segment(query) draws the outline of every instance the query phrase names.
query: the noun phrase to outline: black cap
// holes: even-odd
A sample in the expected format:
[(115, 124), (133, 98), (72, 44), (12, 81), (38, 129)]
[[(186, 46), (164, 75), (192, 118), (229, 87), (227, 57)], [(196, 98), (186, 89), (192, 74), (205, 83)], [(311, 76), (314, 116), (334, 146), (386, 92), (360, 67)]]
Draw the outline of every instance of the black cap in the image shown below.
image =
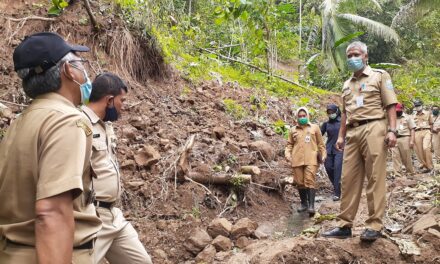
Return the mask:
[(18, 46), (14, 51), (13, 58), (15, 71), (27, 68), (32, 68), (30, 74), (40, 74), (52, 67), (69, 52), (86, 52), (90, 50), (87, 46), (73, 45), (66, 42), (62, 37), (55, 33), (51, 32), (41, 32), (26, 37)]
[(423, 105), (423, 103), (420, 99), (416, 99), (414, 102), (414, 107), (418, 107)]

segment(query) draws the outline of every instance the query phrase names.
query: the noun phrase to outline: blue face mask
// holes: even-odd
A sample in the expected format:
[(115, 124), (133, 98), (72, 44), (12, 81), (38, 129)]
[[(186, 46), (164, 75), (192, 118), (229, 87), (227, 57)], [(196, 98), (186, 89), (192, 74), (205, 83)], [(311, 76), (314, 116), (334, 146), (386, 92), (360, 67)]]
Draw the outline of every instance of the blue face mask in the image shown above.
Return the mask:
[(113, 106), (111, 107), (107, 107), (106, 110), (105, 116), (103, 120), (103, 121), (107, 122), (108, 121), (116, 121), (118, 118), (118, 113), (115, 107)]
[(78, 68), (71, 64), (73, 67), (83, 72), (85, 82), (82, 84), (74, 80), (73, 81), (78, 84), (80, 89), (81, 95), (81, 104), (88, 104), (89, 102), (90, 97), (92, 89), (92, 83), (87, 74), (86, 70), (82, 70)]
[(356, 72), (364, 68), (364, 64), (361, 57), (353, 57), (349, 59), (348, 58), (347, 63), (348, 69), (353, 72)]

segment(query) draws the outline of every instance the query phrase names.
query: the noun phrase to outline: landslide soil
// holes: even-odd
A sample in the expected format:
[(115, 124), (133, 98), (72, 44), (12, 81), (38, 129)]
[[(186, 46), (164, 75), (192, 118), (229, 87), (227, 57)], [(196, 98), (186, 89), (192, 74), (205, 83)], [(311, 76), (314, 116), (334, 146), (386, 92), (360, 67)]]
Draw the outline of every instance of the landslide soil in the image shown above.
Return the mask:
[[(194, 256), (184, 249), (185, 241), (196, 227), (204, 228), (226, 208), (226, 201), (233, 190), (236, 194), (238, 206), (222, 215), (233, 222), (245, 216), (268, 227), (270, 239), (257, 241), (243, 250), (236, 250), (220, 254), (216, 261), (222, 263), (433, 263), (437, 254), (431, 245), (424, 250), (422, 256), (415, 258), (406, 258), (400, 254), (398, 247), (389, 240), (384, 238), (371, 245), (360, 244), (358, 237), (341, 241), (299, 236), (300, 229), (312, 226), (314, 222), (306, 220), (301, 223), (301, 228), (295, 227), (297, 220), (290, 207), (292, 202), (298, 203), (298, 196), (291, 186), (280, 188), (280, 179), (290, 176), (290, 169), (283, 157), (283, 150), (286, 142), (283, 137), (274, 133), (271, 124), (280, 119), (292, 124), (292, 108), (295, 104), (295, 98), (280, 98), (274, 97), (261, 90), (240, 88), (234, 83), (221, 83), (214, 81), (195, 83), (187, 81), (180, 73), (165, 65), (154, 50), (154, 45), (146, 44), (140, 48), (121, 46), (121, 41), (115, 41), (116, 37), (123, 36), (134, 39), (136, 43), (142, 43), (146, 40), (129, 31), (118, 16), (104, 11), (95, 13), (103, 28), (98, 32), (94, 32), (89, 24), (79, 22), (88, 16), (80, 1), (76, 1), (55, 21), (31, 20), (15, 21), (7, 18), (22, 18), (34, 15), (46, 17), (46, 8), (38, 1), (1, 0), (0, 8), (0, 99), (22, 104), (30, 103), (21, 90), (21, 82), (13, 71), (12, 52), (24, 36), (38, 31), (55, 31), (64, 36), (71, 42), (90, 46), (92, 51), (85, 56), (91, 61), (91, 77), (102, 70), (115, 72), (125, 78), (131, 86), (122, 118), (115, 125), (118, 136), (118, 158), (121, 166), (123, 189), (120, 205), (126, 216), (134, 225), (155, 263), (193, 263)], [(190, 170), (209, 175), (221, 173), (235, 174), (243, 164), (259, 166), (263, 173), (253, 181), (259, 184), (277, 189), (273, 190), (254, 185), (239, 189), (229, 186), (206, 186), (221, 201), (221, 205), (199, 185), (189, 182), (174, 181), (174, 162), (179, 156), (179, 151), (191, 135), (196, 135), (195, 143), (189, 158)], [(339, 204), (331, 201), (331, 188), (324, 175), (319, 175), (319, 212), (327, 214), (337, 212)], [(146, 145), (153, 146), (162, 156), (155, 165), (147, 168), (137, 165), (133, 158)], [(273, 160), (267, 161), (247, 146), (255, 140), (263, 140), (270, 143), (276, 155)], [(232, 99), (244, 106), (249, 115), (238, 121), (226, 111), (223, 99)], [(321, 110), (326, 103), (337, 99), (328, 97), (312, 99), (311, 106)], [(263, 110), (255, 107), (250, 101), (251, 95), (264, 100), (267, 108)], [(97, 11), (112, 7), (92, 1), (92, 8)], [(359, 219), (366, 219), (366, 202), (363, 197)], [(114, 58), (115, 49), (135, 53), (130, 55)], [(23, 107), (15, 105), (8, 105), (16, 113), (22, 112)], [(212, 133), (214, 129), (224, 130), (224, 137), (219, 137)], [(357, 220), (355, 234), (361, 231), (362, 222)], [(157, 63), (153, 71), (141, 67)], [(326, 221), (322, 226), (329, 227), (334, 223)], [(125, 59), (134, 57), (138, 60), (132, 62)], [(3, 122), (1, 128), (7, 127), (7, 122)]]

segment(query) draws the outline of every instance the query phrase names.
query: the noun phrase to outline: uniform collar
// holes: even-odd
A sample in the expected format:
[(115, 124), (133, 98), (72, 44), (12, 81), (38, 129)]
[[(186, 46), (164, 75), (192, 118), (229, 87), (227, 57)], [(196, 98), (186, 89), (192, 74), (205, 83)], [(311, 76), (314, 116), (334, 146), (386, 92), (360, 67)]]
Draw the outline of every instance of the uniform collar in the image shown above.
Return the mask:
[(63, 96), (55, 92), (51, 92), (49, 93), (43, 94), (36, 97), (35, 99), (39, 99), (54, 100), (58, 101), (67, 106), (76, 108), (76, 107), (73, 103)]
[(100, 119), (95, 113), (95, 112), (86, 106), (84, 105), (82, 105), (81, 108), (86, 115), (87, 115), (90, 120), (92, 124), (95, 124), (99, 122), (100, 120)]
[[(370, 76), (372, 73), (373, 72), (370, 66), (368, 64), (364, 69), (362, 73), (363, 76)], [(351, 79), (358, 79), (354, 76), (354, 72), (351, 77)]]

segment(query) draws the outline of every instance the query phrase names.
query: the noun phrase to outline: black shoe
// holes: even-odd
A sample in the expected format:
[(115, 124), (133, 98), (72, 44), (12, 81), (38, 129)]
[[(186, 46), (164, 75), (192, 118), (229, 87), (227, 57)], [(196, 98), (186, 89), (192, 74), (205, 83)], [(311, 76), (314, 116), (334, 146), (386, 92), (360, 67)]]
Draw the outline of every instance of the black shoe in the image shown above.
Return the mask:
[(380, 231), (376, 231), (371, 229), (365, 229), (363, 233), (361, 234), (360, 239), (362, 241), (367, 241), (371, 242), (374, 241), (382, 236)]
[(307, 211), (308, 211), (310, 217), (314, 216), (315, 214), (315, 210), (314, 206), (315, 202), (315, 196), (316, 190), (314, 189), (308, 189), (308, 207)]
[(300, 201), (301, 199), (301, 204), (299, 208), (297, 208), (297, 212), (303, 212), (307, 210), (308, 206), (308, 194), (307, 189), (299, 189)]
[(341, 227), (343, 228), (338, 227), (323, 233), (322, 234), (323, 237), (334, 238), (339, 238), (341, 239), (348, 238), (352, 237), (351, 227)]
[(335, 195), (334, 197), (333, 195), (333, 199), (332, 197), (333, 201), (339, 201), (340, 199), (340, 197)]
[(425, 169), (420, 172), (422, 173), (429, 173), (433, 170), (429, 169)]

